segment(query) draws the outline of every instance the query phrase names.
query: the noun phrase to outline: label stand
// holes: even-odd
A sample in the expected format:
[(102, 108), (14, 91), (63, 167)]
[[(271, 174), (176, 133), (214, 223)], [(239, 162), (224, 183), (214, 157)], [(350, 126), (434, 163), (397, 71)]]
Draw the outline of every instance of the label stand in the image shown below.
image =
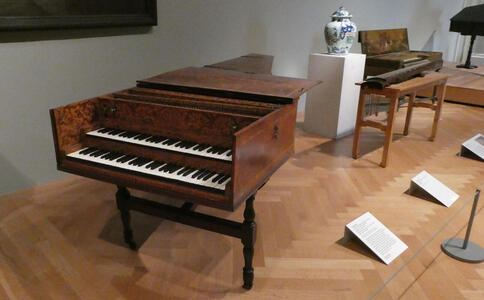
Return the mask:
[(424, 170), (411, 179), (411, 185), (410, 183), (409, 193), (415, 196), (423, 195), (444, 205), (449, 208), (460, 196), (457, 194), (441, 182)]
[(390, 263), (409, 247), (404, 243), (370, 213), (367, 212), (346, 225), (343, 239), (347, 241), (351, 239), (356, 241), (366, 249), (370, 250), (375, 255), (386, 264)]
[(467, 148), (465, 146), (461, 145), (461, 149), (459, 155), (459, 156), (468, 158), (473, 159), (479, 161), (484, 161), (483, 159)]
[(479, 161), (484, 161), (484, 135), (480, 134), (475, 135), (475, 136), (468, 140), (463, 143), (462, 143), (461, 147), (460, 156), (461, 156), (473, 159)]
[(453, 258), (464, 262), (477, 263), (484, 261), (484, 248), (470, 241), (469, 240), (472, 226), (477, 206), (480, 193), (480, 189), (477, 189), (475, 195), (473, 205), (470, 216), (466, 233), (465, 239), (463, 240), (459, 238), (449, 238), (443, 241), (441, 245), (443, 252)]

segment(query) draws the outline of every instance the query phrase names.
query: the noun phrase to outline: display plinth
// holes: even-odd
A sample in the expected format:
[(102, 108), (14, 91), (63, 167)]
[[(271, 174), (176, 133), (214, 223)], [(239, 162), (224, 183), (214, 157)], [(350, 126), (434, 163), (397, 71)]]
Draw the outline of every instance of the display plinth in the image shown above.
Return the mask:
[(343, 55), (312, 53), (309, 58), (308, 79), (321, 80), (323, 83), (311, 90), (307, 95), (305, 109), (304, 130), (329, 138), (338, 138), (351, 134), (354, 130), (360, 87), (354, 84), (363, 80), (363, 76), (366, 56), (363, 54), (355, 54), (351, 53)]

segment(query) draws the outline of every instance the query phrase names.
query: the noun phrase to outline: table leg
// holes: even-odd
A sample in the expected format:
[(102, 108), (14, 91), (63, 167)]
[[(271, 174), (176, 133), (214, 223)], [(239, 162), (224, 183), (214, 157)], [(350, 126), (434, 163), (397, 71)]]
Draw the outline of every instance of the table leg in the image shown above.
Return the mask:
[(355, 126), (354, 136), (353, 143), (352, 156), (355, 160), (356, 159), (358, 158), (359, 148), (359, 141), (361, 130), (361, 126), (363, 119), (365, 102), (365, 98), (366, 94), (365, 94), (364, 90), (360, 90), (360, 94), (359, 98), (358, 107)]
[(390, 104), (388, 118), (385, 133), (385, 139), (383, 152), (382, 159), (380, 165), (382, 167), (386, 167), (389, 153), (389, 151), (393, 136), (393, 126), (396, 108), (397, 106), (399, 96), (400, 95), (396, 94), (390, 98)]
[(416, 92), (414, 92), (410, 94), (409, 98), (408, 107), (407, 111), (406, 118), (403, 135), (407, 136), (408, 135), (409, 127), (410, 126), (413, 109), (413, 107), (416, 95)]
[(429, 138), (430, 141), (434, 141), (435, 138), (437, 133), (438, 126), (438, 122), (440, 118), (442, 106), (445, 95), (445, 89), (446, 87), (445, 82), (437, 87), (437, 103), (435, 107), (435, 111), (433, 123), (431, 136)]

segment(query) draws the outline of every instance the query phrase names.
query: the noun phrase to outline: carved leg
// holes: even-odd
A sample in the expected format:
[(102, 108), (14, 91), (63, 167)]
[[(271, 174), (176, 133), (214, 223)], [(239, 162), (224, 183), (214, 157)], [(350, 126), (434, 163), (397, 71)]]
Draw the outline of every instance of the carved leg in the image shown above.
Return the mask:
[(243, 253), (244, 257), (245, 265), (243, 269), (243, 279), (244, 281), (243, 288), (248, 290), (252, 288), (253, 284), (254, 274), (254, 270), (252, 264), (254, 253), (254, 246), (256, 238), (256, 233), (255, 212), (253, 207), (253, 203), (256, 197), (252, 196), (246, 201), (246, 207), (244, 213), (244, 221), (242, 225), (243, 234), (242, 235)]
[(124, 239), (131, 249), (135, 250), (137, 248), (136, 244), (133, 239), (133, 233), (130, 224), (130, 218), (131, 220), (128, 204), (129, 199), (131, 198), (129, 191), (124, 187), (118, 186), (118, 190), (116, 194), (116, 198), (118, 209), (120, 210), (124, 231)]

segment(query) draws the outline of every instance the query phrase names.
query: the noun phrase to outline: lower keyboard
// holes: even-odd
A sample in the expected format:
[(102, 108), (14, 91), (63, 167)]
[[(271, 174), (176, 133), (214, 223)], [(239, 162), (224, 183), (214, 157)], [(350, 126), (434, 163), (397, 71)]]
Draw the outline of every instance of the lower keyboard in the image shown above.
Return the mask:
[(69, 154), (66, 157), (98, 164), (156, 177), (201, 187), (213, 189), (224, 192), (226, 184), (231, 180), (230, 176), (217, 173), (212, 171), (187, 167), (165, 162), (157, 161), (141, 157), (115, 152), (108, 151), (96, 148), (88, 147)]

